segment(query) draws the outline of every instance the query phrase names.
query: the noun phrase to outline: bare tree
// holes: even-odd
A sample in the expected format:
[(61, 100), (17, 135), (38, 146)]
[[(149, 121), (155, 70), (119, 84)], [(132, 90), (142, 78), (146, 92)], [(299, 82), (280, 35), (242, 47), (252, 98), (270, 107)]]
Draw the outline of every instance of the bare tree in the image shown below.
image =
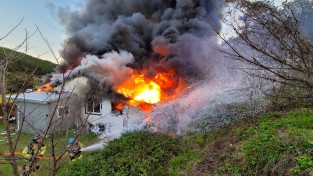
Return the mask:
[[(9, 160), (12, 167), (13, 173), (15, 176), (19, 175), (17, 162), (16, 161), (15, 154), (15, 150), (13, 140), (11, 136), (12, 130), (9, 123), (9, 118), (13, 110), (13, 106), (10, 106), (10, 105), (6, 98), (7, 82), (6, 78), (7, 72), (8, 67), (10, 63), (14, 62), (14, 54), (17, 52), (11, 52), (9, 53), (5, 53), (3, 58), (1, 58), (0, 65), (0, 84), (2, 99), (2, 112), (4, 119), (3, 121), (5, 126), (6, 135), (8, 143), (9, 151), (10, 155), (7, 159)], [(15, 47), (13, 51), (15, 51), (21, 48), (28, 39), (29, 39), (28, 32), (26, 32), (26, 36), (24, 40), (17, 46)], [(19, 23), (8, 32), (5, 36), (0, 38), (0, 41), (4, 39), (8, 36), (22, 23), (23, 19), (22, 19)], [(4, 153), (0, 155), (4, 156)]]
[(301, 30), (306, 34), (307, 34), (311, 41), (312, 43), (313, 41), (313, 34), (312, 30), (313, 26), (312, 20), (313, 16), (313, 1), (311, 0), (295, 0), (291, 2), (290, 1), (290, 6), (293, 11), (294, 11), (296, 15), (301, 21)]
[(231, 30), (234, 37), (227, 39), (220, 34), (218, 34), (224, 42), (228, 49), (222, 51), (230, 58), (242, 61), (240, 69), (255, 77), (260, 77), (280, 84), (280, 89), (284, 89), (285, 85), (302, 89), (309, 93), (313, 91), (313, 46), (309, 39), (304, 35), (300, 29), (301, 22), (297, 18), (287, 2), (283, 3), (281, 9), (266, 1), (256, 1), (252, 2), (245, 0), (239, 0), (231, 4), (229, 10), (225, 15), (221, 15), (222, 20)]
[[(22, 59), (26, 56), (16, 51), (22, 50), (26, 54), (28, 50), (28, 39), (34, 35), (38, 31), (52, 53), (57, 63), (59, 59), (54, 53), (47, 39), (46, 40), (37, 26), (37, 29), (30, 36), (28, 32), (25, 28), (25, 39), (17, 46), (11, 50), (3, 49), (3, 56), (0, 60), (0, 86), (2, 98), (2, 108), (3, 118), (8, 144), (9, 152), (7, 153), (1, 151), (0, 154), (4, 161), (12, 166), (12, 171), (15, 176), (19, 175), (19, 160), (23, 160), (27, 159), (20, 155), (20, 152), (17, 152), (17, 148), (20, 144), (20, 140), (23, 133), (22, 128), (26, 125), (33, 125), (26, 118), (30, 115), (26, 114), (21, 115), (20, 129), (17, 133), (16, 139), (12, 137), (12, 133), (15, 132), (12, 126), (9, 122), (9, 118), (13, 113), (13, 111), (23, 112), (23, 107), (18, 107), (21, 109), (16, 109), (15, 110), (18, 96), (24, 94), (29, 82), (32, 82), (35, 71), (34, 69), (30, 74), (28, 70), (27, 78), (23, 81), (23, 85), (18, 90), (14, 92), (14, 96), (8, 96), (7, 93), (13, 93), (11, 92), (7, 92), (8, 82), (7, 78), (9, 66)], [(60, 86), (58, 92), (53, 92), (59, 96), (54, 103), (54, 107), (50, 115), (43, 118), (48, 118), (48, 126), (43, 129), (39, 129), (33, 126), (34, 130), (43, 134), (44, 139), (50, 148), (50, 154), (44, 158), (52, 162), (46, 168), (50, 175), (56, 175), (63, 163), (67, 161), (66, 154), (66, 148), (67, 144), (62, 139), (63, 145), (62, 149), (60, 151), (60, 136), (63, 133), (59, 129), (62, 124), (67, 122), (69, 120), (63, 115), (59, 116), (58, 111), (59, 106), (73, 106), (73, 101), (71, 100), (74, 95), (74, 92), (68, 90), (64, 93), (64, 87), (67, 83), (65, 82)], [(88, 125), (87, 118), (82, 120), (78, 132), (72, 137), (77, 138), (82, 134)], [(8, 36), (21, 24), (22, 19), (15, 27), (2, 37), (1, 36), (0, 40), (4, 39)], [(38, 151), (30, 161), (30, 167), (32, 167), (39, 155)], [(67, 126), (67, 130), (66, 137), (68, 137), (68, 130), (73, 126)], [(64, 94), (69, 94), (64, 100), (63, 96)], [(28, 172), (23, 174), (26, 175), (32, 174)], [(80, 104), (82, 100), (78, 100)], [(32, 111), (36, 111), (36, 107)]]

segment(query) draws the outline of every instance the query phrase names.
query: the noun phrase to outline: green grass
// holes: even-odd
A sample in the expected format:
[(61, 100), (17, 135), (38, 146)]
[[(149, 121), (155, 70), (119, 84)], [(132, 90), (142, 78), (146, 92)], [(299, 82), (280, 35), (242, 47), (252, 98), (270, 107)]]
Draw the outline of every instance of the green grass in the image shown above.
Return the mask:
[[(289, 157), (297, 157), (303, 155), (309, 155), (313, 156), (311, 152), (312, 147), (309, 143), (313, 138), (313, 110), (307, 109), (299, 109), (295, 111), (291, 111), (285, 115), (283, 114), (272, 114), (261, 118), (258, 123), (258, 127), (255, 131), (254, 135), (242, 142), (242, 146), (240, 149), (248, 161), (247, 169), (253, 174), (266, 174), (271, 171), (271, 172), (280, 171), (279, 169), (285, 169), (278, 167), (272, 167), (283, 162), (285, 166), (293, 167), (299, 164), (299, 162), (292, 163), (294, 162)], [(308, 167), (306, 168), (302, 167), (302, 170), (298, 172), (303, 172), (307, 169), (313, 169)], [(292, 173), (288, 171), (286, 173)]]
[[(68, 144), (68, 137), (67, 139), (65, 133), (62, 133), (56, 137), (57, 143), (56, 148), (55, 146), (57, 156), (64, 152), (64, 150)], [(16, 152), (21, 152), (24, 148), (26, 146), (30, 143), (33, 137), (33, 134), (31, 134), (21, 133), (20, 138), (17, 145)], [(85, 145), (85, 146), (90, 145), (98, 141), (99, 139), (94, 135), (90, 133), (84, 133), (79, 137), (79, 141)], [(42, 160), (41, 163), (41, 167), (39, 171), (37, 172), (41, 175), (51, 175), (52, 162), (48, 160)], [(6, 163), (2, 161), (0, 165), (0, 175), (13, 175), (12, 172), (11, 165), (7, 164)], [(0, 151), (3, 152), (9, 152), (7, 144), (5, 141), (5, 135), (0, 135)], [(51, 158), (51, 137), (47, 137), (45, 140), (45, 145), (47, 146), (47, 150), (44, 156), (44, 157), (49, 158)], [(22, 160), (18, 160), (19, 169), (20, 173), (22, 170), (22, 166), (25, 164), (26, 160), (24, 159), (20, 159)], [(0, 131), (4, 131), (4, 126), (2, 122), (0, 120)], [(63, 160), (62, 158), (62, 163), (64, 163), (64, 165), (68, 164), (68, 158), (64, 158)], [(73, 133), (69, 133), (68, 136), (73, 137), (77, 135)], [(15, 142), (16, 141), (17, 135), (12, 135), (12, 136)], [(87, 157), (89, 154), (84, 152), (83, 157)]]
[[(75, 162), (73, 165), (69, 165), (67, 169), (60, 175), (92, 175), (96, 176), (101, 175), (167, 175), (169, 168), (170, 159), (182, 153), (181, 142), (178, 138), (164, 134), (160, 134), (143, 131), (135, 131), (123, 135), (118, 139), (109, 142), (109, 143), (102, 151), (80, 161)], [(184, 162), (177, 159), (172, 163), (180, 163)]]
[[(247, 118), (214, 131), (201, 133), (193, 133), (191, 132), (181, 136), (173, 136), (165, 134), (158, 134), (146, 132), (134, 132), (124, 134), (121, 138), (111, 141), (101, 152), (89, 153), (85, 159), (71, 164), (65, 163), (60, 172), (60, 175), (67, 175), (71, 173), (73, 175), (169, 175), (173, 176), (190, 175), (234, 175), (238, 176), (243, 175), (308, 175), (313, 172), (313, 109), (302, 108), (286, 112), (271, 113), (263, 116)], [(95, 137), (90, 134), (85, 134), (80, 138), (85, 144), (90, 142)], [(60, 151), (67, 142), (63, 133), (60, 137), (60, 142), (59, 147)], [(21, 146), (25, 145), (30, 137), (24, 134)], [(0, 170), (10, 171), (10, 167), (0, 165)], [(47, 168), (49, 163), (46, 162), (45, 167)], [(48, 172), (40, 170), (43, 174)], [(0, 149), (3, 150), (3, 145)]]
[(14, 93), (21, 91), (25, 91), (27, 89), (31, 89), (36, 87), (42, 85), (42, 81), (41, 78), (42, 76), (53, 72), (57, 65), (48, 61), (39, 59), (28, 55), (23, 53), (17, 52), (7, 48), (0, 47), (0, 61), (7, 57), (11, 58), (6, 71), (6, 86), (7, 92)]
[[(294, 110), (287, 113), (272, 113), (268, 115), (259, 117), (253, 120), (244, 120), (214, 132), (209, 133), (205, 140), (209, 141), (205, 145), (207, 149), (205, 147), (197, 149), (197, 153), (203, 152), (207, 154), (197, 156), (201, 161), (192, 169), (199, 168), (208, 167), (206, 161), (211, 156), (214, 160), (209, 165), (212, 169), (204, 171), (209, 174), (222, 175), (228, 174), (239, 175), (287, 175), (302, 174), (306, 175), (313, 171), (313, 110), (303, 108)], [(225, 128), (228, 134), (219, 137), (212, 140), (212, 136), (225, 133)], [(184, 170), (185, 174), (191, 170)]]

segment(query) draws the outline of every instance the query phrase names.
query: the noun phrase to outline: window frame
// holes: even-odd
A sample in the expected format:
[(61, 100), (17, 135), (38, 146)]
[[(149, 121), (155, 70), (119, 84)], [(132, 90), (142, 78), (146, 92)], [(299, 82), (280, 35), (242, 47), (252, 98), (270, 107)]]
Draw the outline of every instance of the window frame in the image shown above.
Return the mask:
[[(57, 113), (59, 118), (62, 117), (66, 117), (70, 116), (70, 108), (67, 106), (57, 106)], [(62, 108), (65, 110), (63, 112), (65, 113), (60, 115), (60, 109)], [(67, 109), (69, 111), (66, 111), (66, 107)], [(64, 112), (69, 112), (67, 114)]]
[[(85, 114), (100, 115), (101, 115), (102, 111), (102, 101), (99, 101), (99, 107), (100, 105), (99, 109), (99, 112), (95, 111), (95, 108), (98, 106), (95, 106), (95, 102), (98, 100), (88, 100), (90, 101), (86, 101), (85, 104)], [(92, 101), (92, 111), (89, 111), (89, 106)]]

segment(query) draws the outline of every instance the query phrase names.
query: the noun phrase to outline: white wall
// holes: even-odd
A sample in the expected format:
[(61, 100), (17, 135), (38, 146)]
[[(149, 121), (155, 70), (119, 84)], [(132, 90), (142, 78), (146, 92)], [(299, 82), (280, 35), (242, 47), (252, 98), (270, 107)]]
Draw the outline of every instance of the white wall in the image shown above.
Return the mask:
[[(75, 94), (74, 94), (69, 97), (64, 98), (59, 101), (60, 102), (55, 102), (49, 103), (50, 112), (51, 116), (54, 115), (53, 120), (53, 124), (51, 128), (51, 130), (55, 131), (59, 131), (66, 130), (73, 128), (75, 126), (75, 122), (81, 119), (77, 119), (81, 116), (80, 112), (81, 113), (79, 109), (81, 108), (81, 102)], [(69, 107), (69, 115), (64, 117), (59, 117), (58, 110), (58, 106), (63, 107)]]
[(49, 109), (49, 105), (47, 104), (39, 104), (28, 102), (23, 101), (21, 102), (17, 102), (18, 114), (17, 121), (18, 119), (19, 130), (22, 130), (23, 132), (36, 133), (43, 131), (47, 128), (50, 117)]
[(117, 115), (112, 113), (111, 110), (112, 112), (111, 102), (108, 100), (103, 100), (102, 103), (102, 110), (100, 115), (90, 114), (86, 114), (85, 110), (85, 106), (82, 107), (81, 112), (82, 115), (85, 119), (88, 118), (88, 122), (94, 125), (98, 123), (102, 123), (105, 124), (109, 123), (110, 125), (110, 131), (119, 131), (126, 130), (130, 128), (134, 125), (138, 125), (140, 121), (144, 120), (144, 114), (138, 109), (133, 107), (125, 106), (123, 112), (125, 113), (122, 115)]

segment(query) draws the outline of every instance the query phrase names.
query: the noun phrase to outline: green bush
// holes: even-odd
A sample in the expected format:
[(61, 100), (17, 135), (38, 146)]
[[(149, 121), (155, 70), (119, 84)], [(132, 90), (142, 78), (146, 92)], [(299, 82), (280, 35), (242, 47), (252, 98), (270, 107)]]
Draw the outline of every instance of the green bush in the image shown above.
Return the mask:
[(62, 174), (65, 175), (138, 175), (168, 175), (170, 159), (182, 153), (181, 142), (178, 138), (163, 134), (158, 134), (145, 131), (137, 131), (124, 134), (118, 139), (112, 141), (100, 152), (68, 166)]

